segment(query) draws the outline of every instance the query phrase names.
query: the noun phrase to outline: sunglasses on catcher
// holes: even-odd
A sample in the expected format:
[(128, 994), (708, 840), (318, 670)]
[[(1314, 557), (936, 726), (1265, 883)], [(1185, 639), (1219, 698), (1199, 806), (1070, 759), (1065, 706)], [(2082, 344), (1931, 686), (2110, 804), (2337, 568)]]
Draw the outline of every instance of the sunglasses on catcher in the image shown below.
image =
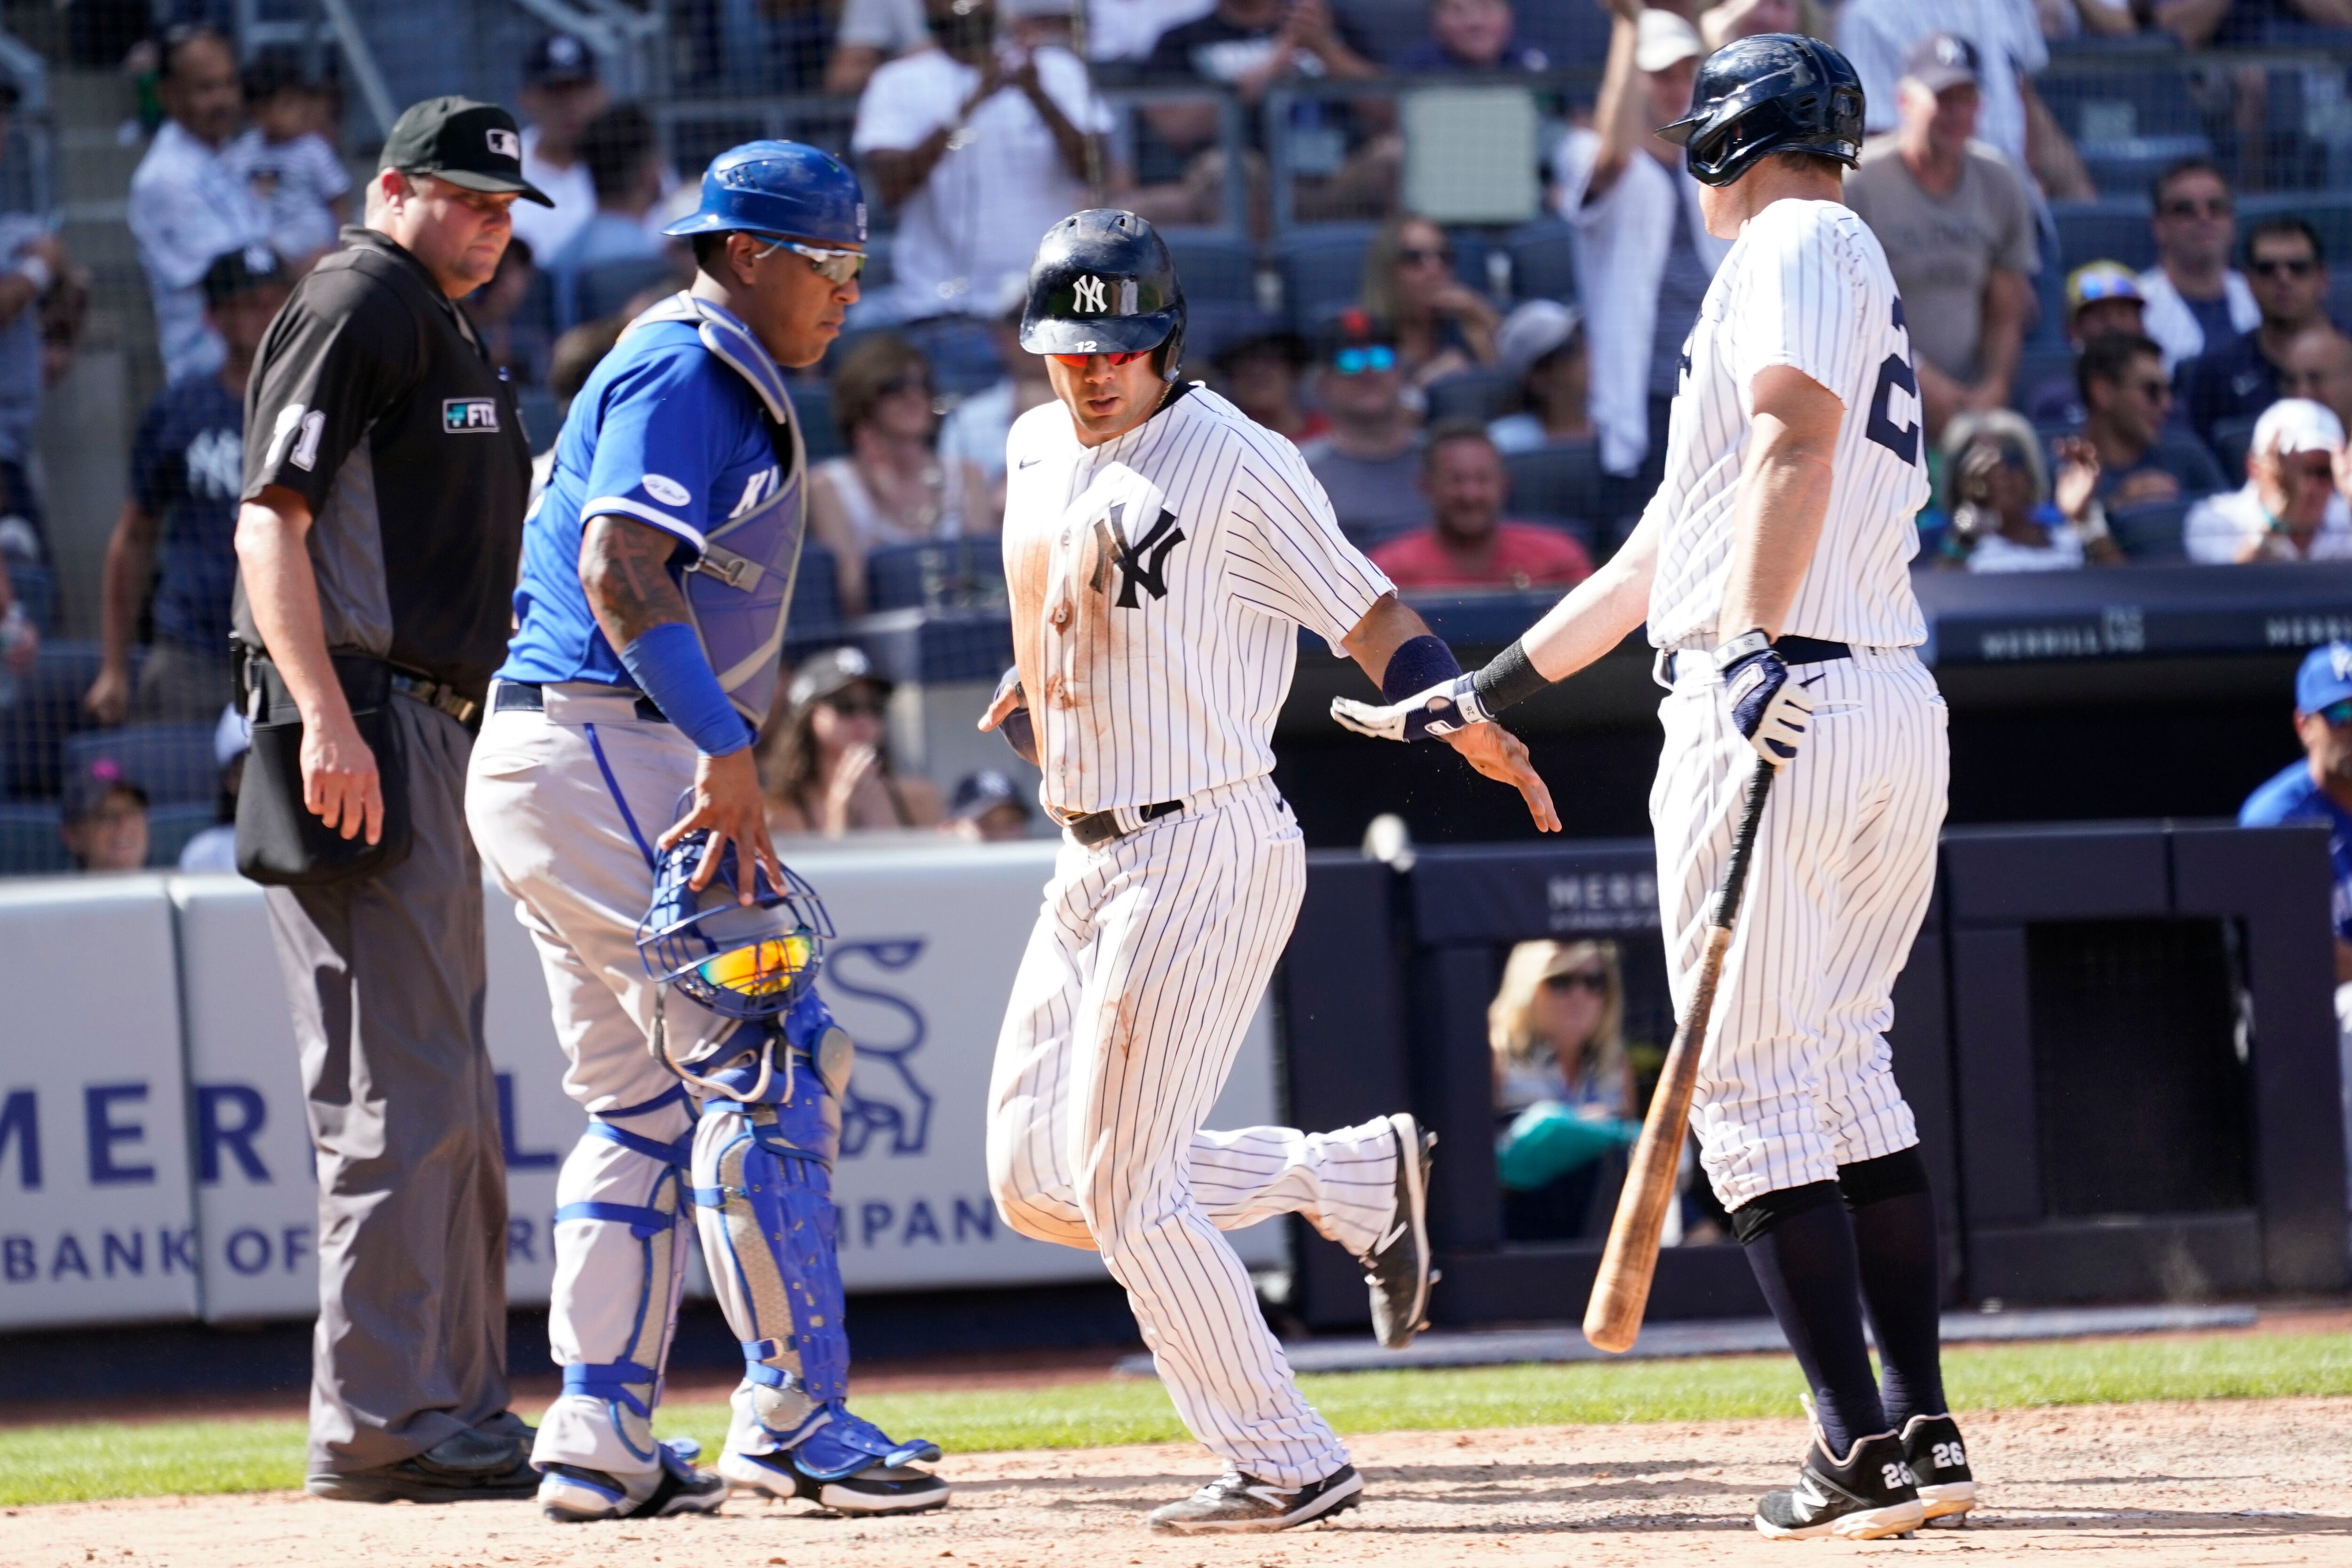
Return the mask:
[(761, 259), (780, 249), (789, 251), (807, 260), (812, 269), (827, 281), (838, 287), (858, 279), (867, 258), (863, 251), (820, 247), (775, 237), (761, 235), (772, 242), (759, 255)]

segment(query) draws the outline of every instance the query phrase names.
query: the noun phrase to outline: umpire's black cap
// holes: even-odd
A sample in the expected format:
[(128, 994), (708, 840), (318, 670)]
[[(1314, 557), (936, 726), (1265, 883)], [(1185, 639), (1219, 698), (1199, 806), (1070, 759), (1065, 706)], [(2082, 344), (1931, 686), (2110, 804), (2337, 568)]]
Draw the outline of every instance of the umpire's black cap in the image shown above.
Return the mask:
[(499, 106), (447, 95), (415, 103), (401, 115), (386, 139), (378, 167), (413, 174), (429, 174), (465, 188), (493, 193), (511, 192), (546, 207), (555, 204), (522, 176), (520, 132), (511, 113)]

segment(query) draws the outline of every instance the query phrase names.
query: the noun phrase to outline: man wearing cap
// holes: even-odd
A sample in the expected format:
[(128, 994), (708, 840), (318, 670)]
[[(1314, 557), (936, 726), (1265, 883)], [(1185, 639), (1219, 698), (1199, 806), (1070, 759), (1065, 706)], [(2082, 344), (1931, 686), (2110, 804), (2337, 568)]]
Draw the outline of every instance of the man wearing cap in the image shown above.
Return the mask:
[[(2086, 343), (2107, 334), (2142, 335), (2143, 302), (2136, 275), (2121, 262), (2100, 260), (2084, 264), (2068, 275), (2065, 286), (2067, 307), (2066, 328), (2069, 345), (2079, 358)], [(2086, 414), (2072, 367), (2069, 371), (2045, 378), (2025, 394), (2021, 405), (2028, 418), (2038, 426), (2080, 426)]]
[(589, 167), (579, 147), (581, 137), (611, 100), (592, 49), (575, 34), (558, 32), (541, 38), (525, 59), (520, 101), (526, 123), (522, 132), (522, 177), (548, 197), (548, 206), (520, 206), (512, 214), (514, 236), (529, 244), (535, 258), (551, 258), (596, 211), (597, 200)]
[[(257, 737), (240, 807), (239, 865), (262, 870), (266, 841), (243, 830), (270, 801), (299, 848), (268, 864), (266, 898), (289, 995), (318, 1160), (320, 1291), (307, 1488), (348, 1501), (528, 1497), (527, 1428), (507, 1411), (504, 1174), (497, 1096), (481, 1030), (486, 984), (481, 869), (463, 814), (465, 770), (481, 706), (506, 637), (531, 462), (513, 400), (454, 300), (490, 279), (509, 238), (509, 205), (545, 198), (522, 177), (517, 125), (506, 110), (454, 97), (414, 104), (391, 129), (358, 226), (299, 283), (260, 342), (247, 390), (234, 621)], [(384, 844), (407, 853), (352, 866), (320, 846)]]
[[(83, 700), (85, 709), (99, 723), (204, 721), (232, 701), (230, 603), (237, 568), (234, 536), (243, 478), (244, 402), (255, 353), (289, 287), (278, 257), (265, 246), (215, 257), (203, 277), (207, 323), (225, 343), (226, 358), (217, 372), (184, 377), (159, 393), (142, 421), (132, 447), (131, 489), (107, 548), (102, 587), (100, 671)], [(133, 686), (130, 651), (152, 583), (153, 639)]]
[(953, 790), (944, 827), (950, 835), (976, 842), (1011, 842), (1029, 839), (1032, 815), (1023, 793), (1003, 772), (993, 769), (982, 769), (964, 775)]
[(1928, 434), (1935, 438), (1954, 413), (1983, 412), (2007, 405), (2040, 259), (2032, 201), (2017, 172), (1990, 148), (1975, 140), (1982, 93), (1978, 49), (1968, 39), (1948, 31), (1922, 37), (1908, 51), (1896, 89), (1898, 129), (1865, 143), (1859, 169), (1845, 181), (1844, 200), (1878, 236), (1903, 300)]
[(1874, 133), (1893, 130), (1897, 122), (1895, 85), (1906, 68), (1907, 55), (1924, 37), (1945, 31), (1967, 41), (1982, 63), (1983, 139), (2021, 177), (2036, 180), (2053, 199), (2095, 195), (2080, 158), (2031, 80), (2049, 65), (2049, 53), (2034, 0), (1848, 0), (1838, 16), (1836, 42), (1853, 66), (1865, 92), (1865, 127)]
[(1486, 428), (1498, 451), (1509, 454), (1562, 443), (1585, 443), (1594, 439), (1589, 406), (1590, 370), (1581, 314), (1573, 307), (1540, 298), (1520, 304), (1505, 321), (1496, 336), (1497, 361), (1510, 394), (1521, 406), (1492, 421)]
[(151, 848), (151, 830), (147, 814), (150, 802), (146, 788), (124, 772), (117, 758), (103, 755), (88, 763), (66, 781), (59, 835), (76, 869), (87, 872), (116, 872), (138, 870), (145, 867)]
[(1405, 379), (1391, 333), (1363, 310), (1350, 309), (1335, 321), (1326, 333), (1314, 390), (1315, 400), (1329, 419), (1328, 429), (1300, 446), (1301, 455), (1325, 491), (1344, 532), (1360, 547), (1425, 526), (1429, 519), (1427, 498), (1420, 491), (1420, 416), (1402, 395)]
[(1575, 271), (1589, 328), (1591, 421), (1598, 428), (1601, 466), (1612, 476), (1662, 475), (1667, 419), (1679, 372), (1680, 351), (1728, 244), (1707, 234), (1698, 205), (1699, 184), (1685, 171), (1683, 151), (1652, 132), (1686, 114), (1702, 46), (1695, 27), (1671, 10), (1643, 8), (1639, 0), (1609, 0), (1616, 17), (1591, 130), (1572, 130), (1561, 140), (1553, 165), (1556, 209), (1576, 229)]
[(2337, 489), (2336, 467), (2345, 447), (2345, 429), (2333, 412), (2307, 399), (2289, 398), (2274, 403), (2256, 422), (2246, 460), (2247, 479), (2241, 489), (2208, 498), (2189, 512), (2184, 525), (2184, 545), (2191, 561), (2213, 564), (2352, 559), (2352, 509)]
[(2269, 779), (2246, 799), (2237, 819), (2242, 827), (2274, 826), (2295, 822), (2320, 822), (2327, 825), (2334, 879), (2332, 907), (2337, 984), (2352, 982), (2352, 643), (2338, 641), (2313, 648), (2302, 662), (2295, 680), (2294, 725), (2305, 755)]

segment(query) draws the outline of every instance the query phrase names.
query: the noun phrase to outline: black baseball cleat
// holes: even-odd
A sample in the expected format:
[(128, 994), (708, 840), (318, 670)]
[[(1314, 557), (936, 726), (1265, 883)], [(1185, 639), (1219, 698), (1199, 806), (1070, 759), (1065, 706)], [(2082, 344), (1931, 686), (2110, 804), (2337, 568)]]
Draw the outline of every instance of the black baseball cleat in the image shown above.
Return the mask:
[(394, 1464), (365, 1470), (315, 1474), (306, 1479), (305, 1489), (312, 1495), (330, 1500), (381, 1503), (398, 1501), (430, 1503), (529, 1499), (540, 1489), (541, 1475), (529, 1462), (529, 1447), (503, 1431), (471, 1429), (457, 1433), (417, 1455)]
[(1337, 1515), (1360, 1504), (1362, 1480), (1350, 1465), (1343, 1465), (1334, 1473), (1298, 1489), (1287, 1491), (1233, 1469), (1190, 1498), (1152, 1510), (1146, 1521), (1153, 1531), (1188, 1534), (1274, 1532)]
[(1397, 1113), (1388, 1118), (1398, 1148), (1394, 1205), (1389, 1227), (1360, 1260), (1366, 1267), (1374, 1335), (1386, 1349), (1404, 1349), (1425, 1325), (1429, 1289), (1439, 1277), (1433, 1268), (1426, 1218), (1428, 1180), (1435, 1135), (1421, 1130), (1411, 1113)]
[(715, 1511), (728, 1498), (731, 1484), (724, 1478), (691, 1465), (692, 1456), (663, 1446), (661, 1467), (650, 1473), (623, 1477), (595, 1469), (564, 1464), (547, 1465), (537, 1495), (544, 1516), (558, 1522), (583, 1523), (607, 1520), (656, 1518), (682, 1513)]
[(1759, 1501), (1752, 1523), (1760, 1533), (1771, 1539), (1838, 1538), (1865, 1540), (1908, 1533), (1923, 1524), (1926, 1510), (1904, 1454), (1902, 1440), (1893, 1431), (1856, 1439), (1843, 1462), (1831, 1454), (1816, 1428), (1793, 1489), (1770, 1491)]
[(1948, 1415), (1914, 1415), (1902, 1428), (1900, 1436), (1907, 1466), (1913, 1472), (1927, 1520), (1941, 1528), (1959, 1527), (1977, 1502), (1977, 1489), (1958, 1426)]

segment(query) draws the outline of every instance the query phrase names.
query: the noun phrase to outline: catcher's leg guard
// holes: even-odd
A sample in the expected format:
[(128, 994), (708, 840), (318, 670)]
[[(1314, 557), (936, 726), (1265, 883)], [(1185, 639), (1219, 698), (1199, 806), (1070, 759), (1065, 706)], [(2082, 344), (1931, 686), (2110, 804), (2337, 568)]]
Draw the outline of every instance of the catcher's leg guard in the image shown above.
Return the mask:
[[(719, 1471), (732, 1482), (854, 1512), (897, 1512), (935, 1508), (948, 1500), (947, 1483), (909, 1465), (940, 1458), (934, 1444), (896, 1442), (845, 1409), (848, 1358), (830, 1191), (830, 1166), (840, 1139), (840, 1095), (848, 1079), (852, 1048), (814, 994), (785, 1021), (783, 1037), (768, 1045), (781, 1059), (761, 1101), (709, 1100), (694, 1142), (694, 1202), (714, 1288), (744, 1351), (747, 1374), (733, 1397), (734, 1416)], [(757, 1067), (732, 1067), (718, 1075), (719, 1081), (756, 1081)]]

